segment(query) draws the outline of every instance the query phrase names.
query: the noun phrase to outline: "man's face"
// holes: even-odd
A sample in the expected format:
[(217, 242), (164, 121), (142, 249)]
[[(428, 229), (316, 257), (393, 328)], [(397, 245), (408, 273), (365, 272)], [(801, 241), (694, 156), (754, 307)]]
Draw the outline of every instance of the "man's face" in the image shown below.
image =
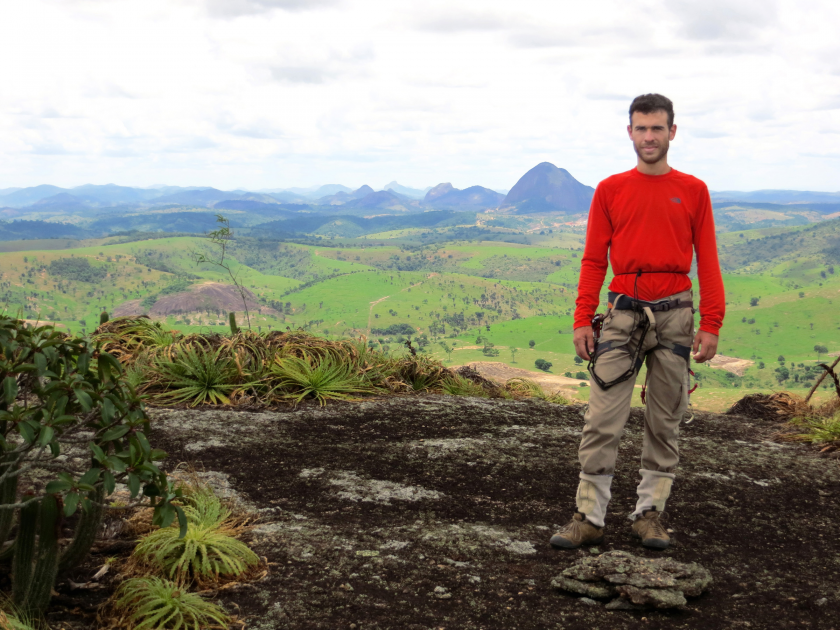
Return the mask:
[(634, 145), (634, 149), (641, 160), (648, 164), (654, 164), (665, 158), (667, 154), (670, 140), (674, 139), (676, 131), (676, 125), (672, 125), (669, 130), (668, 125), (668, 114), (664, 111), (655, 111), (649, 114), (634, 112), (632, 116), (632, 124), (628, 126), (628, 134)]

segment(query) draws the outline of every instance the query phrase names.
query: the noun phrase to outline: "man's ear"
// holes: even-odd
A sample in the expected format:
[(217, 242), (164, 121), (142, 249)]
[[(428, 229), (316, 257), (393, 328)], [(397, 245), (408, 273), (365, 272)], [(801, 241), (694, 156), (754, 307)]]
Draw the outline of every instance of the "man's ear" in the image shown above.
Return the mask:
[(628, 137), (632, 140), (632, 125), (628, 125), (627, 128)]
[(677, 126), (676, 124), (672, 124), (670, 129), (669, 132), (669, 140), (673, 140), (676, 134), (677, 130)]

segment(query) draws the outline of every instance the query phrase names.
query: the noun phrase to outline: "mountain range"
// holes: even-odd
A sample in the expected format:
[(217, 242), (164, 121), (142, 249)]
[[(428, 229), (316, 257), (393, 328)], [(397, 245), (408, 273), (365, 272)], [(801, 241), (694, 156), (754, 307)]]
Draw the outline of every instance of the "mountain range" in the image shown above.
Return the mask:
[[(342, 214), (363, 215), (370, 211), (399, 213), (422, 212), (433, 210), (478, 211), (497, 211), (509, 214), (557, 213), (574, 215), (587, 213), (595, 189), (578, 181), (565, 169), (544, 161), (526, 172), (506, 194), (480, 186), (457, 189), (447, 182), (423, 189), (406, 187), (393, 180), (379, 191), (367, 185), (354, 189), (336, 183), (309, 188), (293, 188), (256, 191), (242, 190), (225, 191), (209, 187), (162, 186), (151, 188), (136, 188), (112, 184), (102, 185), (87, 184), (69, 189), (46, 184), (32, 187), (0, 189), (0, 218), (39, 218), (43, 215), (77, 214), (94, 216), (103, 212), (143, 212), (150, 208), (176, 206), (248, 210), (271, 214), (269, 208), (276, 207), (275, 215), (305, 211), (331, 214), (340, 206)], [(781, 190), (760, 190), (751, 192), (731, 191), (715, 191), (711, 193), (715, 206), (734, 203), (799, 205), (806, 204), (840, 204), (840, 193)]]

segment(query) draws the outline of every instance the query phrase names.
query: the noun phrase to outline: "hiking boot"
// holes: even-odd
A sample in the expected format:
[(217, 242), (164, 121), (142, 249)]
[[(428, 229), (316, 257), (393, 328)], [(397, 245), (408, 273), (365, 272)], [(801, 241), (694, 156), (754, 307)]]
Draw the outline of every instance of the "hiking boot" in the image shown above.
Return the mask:
[(669, 547), (670, 543), (670, 538), (660, 518), (662, 514), (654, 509), (644, 511), (641, 515), (637, 517), (632, 526), (632, 530), (635, 537), (640, 538), (643, 546), (655, 549), (665, 549)]
[(597, 527), (587, 520), (584, 515), (578, 512), (574, 514), (572, 520), (551, 537), (550, 543), (554, 548), (574, 549), (586, 544), (600, 544), (603, 540), (603, 529)]

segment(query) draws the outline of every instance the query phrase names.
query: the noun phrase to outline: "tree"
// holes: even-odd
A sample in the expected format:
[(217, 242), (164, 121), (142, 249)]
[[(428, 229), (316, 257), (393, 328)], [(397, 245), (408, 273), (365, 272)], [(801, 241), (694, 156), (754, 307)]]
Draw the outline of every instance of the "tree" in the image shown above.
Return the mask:
[(448, 361), (451, 361), (451, 354), (453, 350), (453, 348), (445, 342), (440, 342), (439, 344), (442, 349), (446, 352)]
[(537, 359), (535, 362), (535, 366), (539, 369), (547, 372), (551, 368), (553, 364), (543, 359)]
[(576, 365), (579, 365), (583, 363), (583, 359), (576, 355), (575, 354), (574, 361)]
[(239, 271), (234, 272), (230, 262), (226, 258), (226, 252), (228, 244), (233, 238), (234, 234), (229, 222), (222, 214), (216, 214), (216, 221), (220, 227), (216, 230), (212, 231), (207, 234), (211, 244), (218, 247), (218, 256), (200, 252), (191, 252), (192, 256), (196, 264), (206, 263), (215, 265), (227, 271), (242, 300), (249, 329), (251, 329), (250, 316), (247, 304), (245, 289), (238, 276), (241, 272), (242, 266)]
[(518, 350), (518, 348), (514, 347), (510, 347), (511, 359), (511, 363), (516, 363), (515, 358), (515, 356)]
[(818, 356), (818, 360), (820, 359), (820, 355), (828, 352), (828, 348), (827, 347), (823, 345), (817, 344), (813, 348), (815, 352), (817, 352)]
[(777, 361), (781, 363), (783, 363), (785, 362), (785, 358), (783, 355), (779, 355), (777, 358)]
[(776, 375), (776, 379), (779, 381), (780, 385), (786, 380), (790, 378), (790, 371), (785, 367), (780, 367), (775, 370)]
[(760, 298), (756, 297), (751, 297), (750, 300), (750, 306), (754, 307), (758, 305)]
[(758, 365), (758, 369), (765, 369), (765, 364), (763, 361), (759, 361)]
[(534, 348), (535, 346), (535, 342), (534, 340), (530, 340), (528, 343), (530, 348)]

